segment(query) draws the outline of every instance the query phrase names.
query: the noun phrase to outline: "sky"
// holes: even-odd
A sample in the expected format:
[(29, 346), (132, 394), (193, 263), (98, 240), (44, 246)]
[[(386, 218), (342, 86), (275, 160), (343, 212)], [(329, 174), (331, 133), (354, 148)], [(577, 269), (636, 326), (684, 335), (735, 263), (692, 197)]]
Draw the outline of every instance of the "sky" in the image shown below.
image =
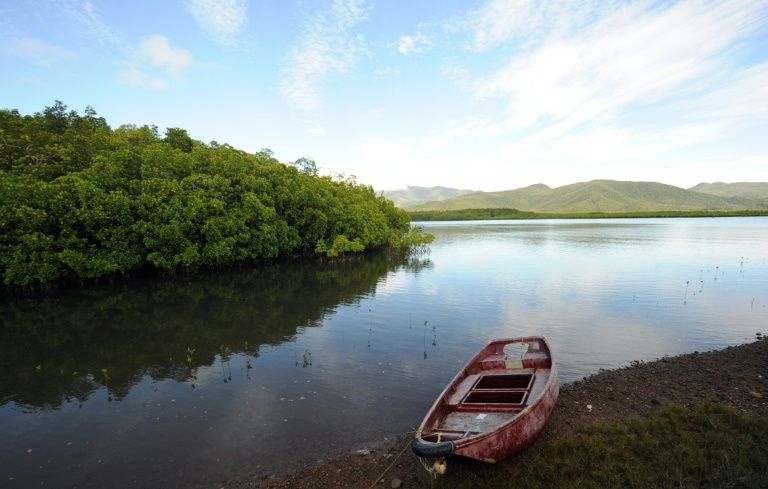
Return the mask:
[(212, 0), (160, 1), (4, 0), (0, 5), (0, 107), (32, 115), (59, 100), (79, 112), (90, 105), (114, 127), (129, 124), (185, 128), (195, 140), (223, 142), (252, 153), (268, 147), (281, 162), (313, 157), (323, 174), (352, 176), (378, 190), (437, 185), (487, 191), (510, 189), (538, 183), (556, 186), (595, 179), (657, 181), (687, 188), (703, 181), (768, 181), (768, 0), (687, 1), (537, 0)]

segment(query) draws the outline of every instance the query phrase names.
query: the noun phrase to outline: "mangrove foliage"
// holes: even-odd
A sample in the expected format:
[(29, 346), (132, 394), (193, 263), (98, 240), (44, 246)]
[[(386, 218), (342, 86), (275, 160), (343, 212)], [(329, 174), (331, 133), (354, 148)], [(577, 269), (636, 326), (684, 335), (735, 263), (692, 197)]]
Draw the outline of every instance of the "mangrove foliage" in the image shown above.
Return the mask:
[[(304, 157), (293, 164), (279, 163), (267, 149), (253, 154), (214, 141), (207, 144), (191, 138), (185, 129), (169, 128), (162, 136), (156, 127), (125, 125), (113, 129), (89, 107), (82, 115), (58, 102), (33, 115), (22, 115), (16, 110), (0, 110), (0, 274), (6, 286), (31, 286), (120, 275), (144, 269), (166, 272), (258, 261), (289, 255), (321, 254), (331, 257), (376, 248), (429, 242), (429, 236), (413, 234), (407, 214), (366, 185), (358, 184), (354, 178), (319, 176), (313, 160)], [(422, 241), (412, 243), (414, 235)]]

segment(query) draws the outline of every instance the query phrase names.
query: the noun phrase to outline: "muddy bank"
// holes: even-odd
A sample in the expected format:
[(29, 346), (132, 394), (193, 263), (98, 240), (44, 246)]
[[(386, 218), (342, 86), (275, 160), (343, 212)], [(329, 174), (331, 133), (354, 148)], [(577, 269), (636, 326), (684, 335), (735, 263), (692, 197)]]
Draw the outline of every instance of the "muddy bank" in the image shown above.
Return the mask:
[[(768, 415), (768, 340), (759, 339), (752, 343), (704, 353), (699, 352), (642, 363), (636, 362), (625, 368), (601, 372), (577, 382), (562, 386), (557, 407), (542, 436), (530, 450), (534, 450), (561, 436), (568, 434), (579, 428), (606, 421), (645, 415), (669, 403), (691, 408), (704, 402), (722, 402), (745, 412)], [(256, 488), (283, 489), (396, 487), (399, 481), (403, 488), (430, 487), (423, 468), (407, 447), (411, 437), (402, 436), (372, 447), (369, 454), (352, 453), (311, 466), (301, 471), (277, 478), (259, 477), (233, 481), (214, 486), (245, 489)], [(455, 468), (458, 464), (457, 477), (461, 477), (461, 472), (488, 470), (483, 464), (452, 462)]]

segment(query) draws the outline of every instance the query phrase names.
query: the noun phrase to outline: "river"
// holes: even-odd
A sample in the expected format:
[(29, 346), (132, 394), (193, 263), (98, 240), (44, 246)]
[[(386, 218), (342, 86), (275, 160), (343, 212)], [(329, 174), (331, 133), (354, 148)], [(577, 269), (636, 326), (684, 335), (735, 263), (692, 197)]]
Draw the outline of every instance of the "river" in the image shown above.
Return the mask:
[(266, 475), (299, 467), (415, 428), (439, 392), (466, 360), (490, 338), (543, 333), (550, 341), (563, 382), (639, 360), (748, 342), (759, 332), (768, 334), (768, 217), (742, 218), (557, 220), (423, 223), (437, 238), (427, 254), (406, 259), (380, 254), (331, 263), (297, 260), (248, 268), (164, 277), (145, 277), (113, 284), (72, 288), (32, 297), (2, 297), (0, 305), (0, 486), (11, 488), (46, 487), (197, 487), (237, 478)]

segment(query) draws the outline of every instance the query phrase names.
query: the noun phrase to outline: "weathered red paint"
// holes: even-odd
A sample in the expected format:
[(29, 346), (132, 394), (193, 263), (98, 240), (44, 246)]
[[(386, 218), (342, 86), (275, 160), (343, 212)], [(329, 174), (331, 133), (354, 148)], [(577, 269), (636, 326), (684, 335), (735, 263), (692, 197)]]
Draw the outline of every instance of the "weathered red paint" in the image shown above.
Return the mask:
[[(527, 447), (537, 439), (555, 406), (559, 391), (556, 369), (546, 339), (540, 336), (494, 340), (488, 343), (452, 380), (435, 402), (416, 433), (416, 437), (428, 442), (452, 441), (454, 445), (453, 455), (494, 463)], [(514, 349), (519, 346), (524, 349), (516, 359)], [(527, 387), (524, 387), (526, 374), (533, 376)], [(489, 399), (494, 402), (470, 402), (477, 399)], [(513, 387), (504, 389), (505, 382)], [(480, 384), (485, 377), (491, 379)]]

